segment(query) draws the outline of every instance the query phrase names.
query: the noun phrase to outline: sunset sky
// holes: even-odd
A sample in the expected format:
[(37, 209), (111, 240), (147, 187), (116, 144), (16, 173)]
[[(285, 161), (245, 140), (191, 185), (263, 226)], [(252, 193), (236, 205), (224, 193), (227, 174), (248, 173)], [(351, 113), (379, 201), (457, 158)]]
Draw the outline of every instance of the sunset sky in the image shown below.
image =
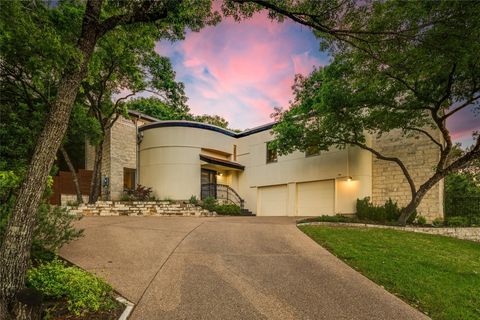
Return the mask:
[[(157, 53), (170, 57), (178, 80), (184, 82), (191, 110), (195, 114), (217, 114), (227, 119), (231, 128), (240, 129), (252, 128), (272, 121), (270, 117), (274, 106), (287, 107), (292, 95), (291, 87), (295, 73), (308, 74), (314, 66), (326, 65), (329, 61), (328, 54), (319, 51), (319, 43), (310, 30), (291, 21), (280, 23), (270, 21), (265, 14), (255, 14), (252, 19), (239, 23), (227, 18), (214, 27), (208, 27), (198, 32), (189, 32), (184, 41), (174, 42), (160, 42), (157, 46)], [(453, 117), (448, 125), (455, 140), (467, 145), (472, 143), (471, 130), (480, 130), (480, 117), (475, 117), (471, 111), (465, 110)]]

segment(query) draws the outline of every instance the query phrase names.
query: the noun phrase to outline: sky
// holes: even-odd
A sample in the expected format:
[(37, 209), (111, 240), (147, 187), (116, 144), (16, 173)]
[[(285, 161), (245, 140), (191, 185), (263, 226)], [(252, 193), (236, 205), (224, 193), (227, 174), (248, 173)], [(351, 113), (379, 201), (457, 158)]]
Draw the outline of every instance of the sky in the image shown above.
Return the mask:
[[(215, 26), (205, 28), (198, 32), (188, 32), (184, 40), (175, 42), (162, 41), (157, 44), (156, 50), (159, 54), (170, 58), (178, 80), (184, 83), (189, 105), (193, 114), (217, 114), (228, 120), (230, 128), (243, 130), (272, 122), (271, 115), (275, 107), (287, 108), (292, 97), (292, 86), (295, 74), (307, 75), (316, 66), (323, 66), (329, 63), (330, 57), (319, 49), (319, 42), (309, 29), (291, 21), (280, 23), (270, 21), (264, 13), (257, 13), (253, 18), (239, 23), (230, 18), (225, 18)], [(464, 110), (454, 115), (447, 124), (455, 141), (467, 146), (473, 142), (471, 135), (473, 130), (480, 130), (480, 117), (475, 117), (470, 110)]]

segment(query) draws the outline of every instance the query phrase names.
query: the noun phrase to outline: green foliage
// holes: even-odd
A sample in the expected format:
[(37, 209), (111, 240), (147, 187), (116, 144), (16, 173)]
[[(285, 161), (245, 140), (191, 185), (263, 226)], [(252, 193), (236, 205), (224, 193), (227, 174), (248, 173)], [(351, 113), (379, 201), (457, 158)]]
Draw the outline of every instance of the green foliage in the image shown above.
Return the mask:
[(432, 226), (435, 227), (443, 227), (444, 225), (444, 220), (441, 218), (435, 218), (432, 222)]
[(477, 205), (480, 201), (480, 182), (476, 179), (478, 179), (475, 174), (467, 171), (463, 172), (459, 172), (450, 174), (445, 178), (445, 217), (465, 216), (475, 220), (480, 219), (480, 206)]
[[(52, 206), (46, 202), (51, 192), (52, 179), (50, 178), (41, 204), (38, 209), (37, 216), (37, 223), (33, 233), (32, 254), (34, 258), (45, 254), (45, 251), (55, 252), (65, 244), (82, 236), (84, 230), (79, 230), (75, 229), (72, 223), (79, 218), (74, 215), (69, 214), (68, 210), (62, 207)], [(0, 244), (3, 240), (3, 236), (16, 199), (16, 194), (21, 178), (12, 171), (0, 171), (0, 195), (1, 199), (0, 208)]]
[(470, 226), (470, 221), (468, 217), (458, 216), (453, 216), (455, 217), (450, 217), (446, 219), (446, 222), (447, 226), (452, 227), (466, 227)]
[(207, 210), (211, 211), (215, 211), (215, 208), (217, 203), (216, 199), (210, 196), (203, 199), (202, 203), (202, 207)]
[(147, 97), (149, 98), (139, 97), (141, 98), (131, 99), (126, 103), (126, 107), (131, 110), (135, 110), (160, 120), (192, 120), (192, 116), (190, 115), (188, 105), (183, 105), (179, 106), (167, 104), (161, 100), (155, 97)]
[(425, 217), (423, 216), (418, 216), (416, 220), (416, 223), (421, 226), (425, 225), (427, 222)]
[[(357, 146), (372, 151), (367, 142), (367, 136), (380, 137), (393, 130), (398, 130), (405, 138), (420, 135), (430, 140), (428, 130), (440, 130), (444, 135), (435, 145), (451, 141), (451, 137), (445, 125), (456, 110), (469, 109), (474, 112), (480, 110), (480, 75), (479, 50), (480, 21), (476, 12), (480, 11), (480, 1), (459, 2), (439, 1), (432, 2), (404, 1), (342, 2), (324, 9), (329, 13), (319, 13), (323, 5), (315, 6), (315, 1), (304, 0), (283, 2), (267, 1), (274, 8), (276, 4), (280, 9), (273, 9), (275, 13), (290, 13), (309, 26), (313, 25), (325, 48), (329, 49), (333, 58), (331, 64), (313, 71), (308, 77), (297, 75), (294, 86), (294, 98), (289, 109), (277, 112), (277, 118), (280, 122), (273, 128), (279, 153), (286, 154), (296, 150), (304, 152), (309, 148), (314, 147), (323, 152), (333, 148), (343, 149), (349, 146)], [(428, 178), (432, 178), (436, 169), (442, 171), (449, 165), (440, 160)], [(439, 151), (443, 150), (443, 160), (451, 152), (449, 148), (439, 147)], [(330, 27), (337, 30), (338, 25), (342, 31), (330, 33)], [(474, 134), (474, 143), (478, 136)]]
[(146, 187), (139, 184), (138, 184), (136, 188), (131, 190), (126, 190), (123, 196), (122, 195), (122, 199), (129, 199), (127, 200), (121, 200), (124, 201), (148, 201), (153, 199), (152, 192), (152, 188), (150, 187)]
[[(387, 200), (385, 204), (380, 206), (376, 206), (372, 204), (369, 197), (367, 197), (363, 199), (357, 199), (356, 210), (357, 210), (356, 214), (359, 220), (366, 221), (370, 221), (384, 223), (397, 221), (401, 214), (401, 210), (395, 201), (394, 203), (391, 199)], [(411, 215), (407, 221), (407, 223), (411, 223), (415, 220), (416, 212)]]
[(199, 203), (199, 202), (198, 198), (194, 195), (192, 195), (189, 200), (189, 203), (193, 205), (198, 205)]
[(33, 237), (32, 250), (32, 254), (35, 258), (35, 254), (44, 251), (57, 252), (63, 245), (83, 236), (83, 229), (77, 229), (73, 226), (73, 222), (79, 219), (77, 216), (70, 214), (68, 209), (43, 203), (40, 205), (37, 216), (37, 222)]
[(53, 261), (45, 263), (31, 269), (27, 273), (27, 286), (37, 289), (47, 297), (53, 299), (66, 299), (69, 311), (78, 316), (90, 311), (107, 310), (111, 309), (114, 305), (112, 297), (112, 289), (107, 283), (91, 274), (73, 266), (68, 267), (61, 260), (55, 259)]
[(221, 215), (226, 215), (237, 216), (241, 214), (241, 209), (238, 205), (234, 204), (218, 204), (214, 206), (214, 211)]
[(222, 117), (217, 115), (209, 115), (205, 114), (203, 115), (195, 116), (194, 119), (196, 121), (213, 125), (223, 128), (228, 128), (228, 121)]
[(132, 201), (131, 197), (127, 194), (124, 193), (124, 195), (123, 193), (120, 199), (120, 201)]
[(372, 228), (353, 228), (318, 226), (300, 226), (299, 228), (313, 239), (338, 257), (370, 279), (411, 304), (416, 308), (428, 313), (431, 318), (439, 320), (466, 319), (478, 319), (480, 314), (478, 307), (480, 303), (480, 243), (433, 235)]
[(237, 205), (232, 203), (224, 204), (219, 204), (217, 200), (218, 199), (216, 199), (212, 197), (206, 197), (202, 202), (201, 206), (205, 209), (213, 212), (213, 211), (221, 215), (231, 215), (235, 216), (237, 215), (241, 215), (241, 208)]
[(335, 223), (338, 222), (343, 223), (354, 222), (358, 222), (358, 221), (350, 217), (338, 214), (337, 215), (331, 216), (325, 215), (317, 217), (305, 219), (301, 221), (300, 222), (300, 223), (307, 222), (331, 222)]

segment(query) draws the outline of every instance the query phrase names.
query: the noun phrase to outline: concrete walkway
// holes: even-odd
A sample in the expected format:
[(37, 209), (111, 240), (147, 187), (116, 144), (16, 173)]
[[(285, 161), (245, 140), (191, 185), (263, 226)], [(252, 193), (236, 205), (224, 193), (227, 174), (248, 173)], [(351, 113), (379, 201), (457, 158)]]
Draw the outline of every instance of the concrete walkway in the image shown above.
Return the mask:
[(425, 315), (417, 311), (344, 264), (297, 229), (294, 218), (230, 217), (198, 218), (179, 217), (89, 217), (81, 220), (77, 225), (85, 230), (85, 237), (66, 246), (61, 251), (61, 255), (76, 264), (103, 277), (121, 294), (137, 305), (130, 319), (366, 319), (428, 319)]

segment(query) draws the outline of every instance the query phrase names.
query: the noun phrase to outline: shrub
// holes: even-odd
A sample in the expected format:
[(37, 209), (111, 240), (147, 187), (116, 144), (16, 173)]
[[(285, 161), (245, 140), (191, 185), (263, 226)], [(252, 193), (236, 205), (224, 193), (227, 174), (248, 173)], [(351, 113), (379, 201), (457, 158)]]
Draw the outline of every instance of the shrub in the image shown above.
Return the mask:
[[(377, 222), (383, 223), (388, 222), (395, 222), (399, 219), (401, 211), (396, 202), (393, 202), (391, 199), (387, 200), (385, 204), (380, 206), (376, 206), (371, 203), (369, 197), (362, 199), (357, 199), (356, 209), (357, 213), (356, 214), (359, 220)], [(409, 218), (406, 223), (412, 223), (416, 217), (417, 213), (416, 210)]]
[(127, 194), (123, 194), (120, 199), (120, 201), (132, 201), (131, 197)]
[(238, 205), (234, 204), (216, 204), (215, 207), (214, 212), (215, 210), (218, 214), (225, 215), (240, 215), (241, 213), (241, 209)]
[(126, 201), (147, 201), (152, 200), (153, 196), (152, 195), (152, 188), (143, 186), (139, 184), (136, 185), (138, 186), (134, 189), (129, 189), (125, 190), (125, 195), (127, 195), (129, 199), (130, 200), (123, 200)]
[(198, 205), (199, 201), (195, 195), (192, 195), (189, 200), (189, 203), (193, 205)]
[(356, 222), (356, 220), (350, 217), (338, 214), (333, 216), (329, 216), (325, 215), (312, 218), (310, 218), (300, 221), (303, 222), (339, 222), (343, 223), (352, 222)]
[(203, 208), (210, 211), (215, 211), (215, 209), (217, 202), (215, 198), (211, 197), (208, 197), (204, 199), (202, 205)]
[(27, 273), (27, 286), (37, 289), (45, 296), (52, 299), (66, 299), (68, 310), (78, 316), (86, 312), (95, 312), (99, 310), (108, 310), (114, 307), (114, 302), (111, 296), (112, 289), (107, 283), (91, 274), (84, 271), (77, 267), (68, 267), (61, 260), (56, 259), (31, 269)]
[(427, 222), (425, 217), (421, 216), (418, 216), (416, 220), (416, 222), (417, 224), (422, 226), (426, 224), (426, 222)]
[(40, 205), (37, 217), (37, 223), (33, 235), (32, 252), (33, 258), (40, 258), (38, 255), (45, 251), (56, 252), (65, 244), (70, 242), (82, 236), (84, 231), (81, 229), (77, 229), (71, 224), (75, 221), (79, 219), (77, 216), (69, 214), (68, 210), (65, 208), (56, 206), (52, 206), (44, 203)]
[(444, 226), (444, 220), (440, 218), (435, 218), (432, 222), (432, 226), (436, 227), (440, 227)]
[(468, 218), (467, 217), (457, 216), (455, 217), (451, 217), (446, 220), (446, 224), (449, 226), (454, 227), (466, 227), (470, 225), (470, 222)]

